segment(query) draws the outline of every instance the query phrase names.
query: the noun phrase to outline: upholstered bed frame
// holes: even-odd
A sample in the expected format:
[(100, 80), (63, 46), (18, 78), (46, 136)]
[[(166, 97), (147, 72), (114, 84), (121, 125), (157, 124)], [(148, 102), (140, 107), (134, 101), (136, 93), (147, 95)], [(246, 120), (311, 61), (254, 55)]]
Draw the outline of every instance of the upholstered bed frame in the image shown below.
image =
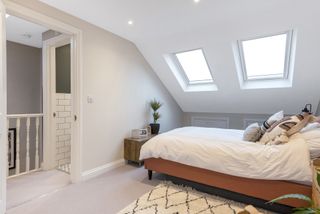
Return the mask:
[[(312, 191), (312, 187), (307, 185), (300, 184), (287, 181), (265, 180), (252, 179), (232, 176), (200, 168), (190, 166), (158, 158), (152, 158), (144, 160), (145, 167), (148, 171), (149, 179), (151, 180), (153, 171), (184, 179), (202, 184), (246, 195), (252, 197), (268, 201), (285, 194), (297, 193), (304, 194), (311, 197)], [(296, 207), (306, 206), (307, 204), (302, 201), (294, 199), (287, 199), (277, 203), (289, 206)]]

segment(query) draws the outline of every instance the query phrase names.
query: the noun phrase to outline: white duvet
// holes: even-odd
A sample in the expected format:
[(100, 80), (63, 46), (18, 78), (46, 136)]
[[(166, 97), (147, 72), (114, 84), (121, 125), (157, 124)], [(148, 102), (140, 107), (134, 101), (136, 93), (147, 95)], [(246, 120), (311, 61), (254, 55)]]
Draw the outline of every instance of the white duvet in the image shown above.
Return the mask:
[(210, 170), (235, 176), (258, 179), (296, 181), (310, 183), (311, 179), (310, 157), (309, 156), (308, 146), (302, 138), (295, 139), (284, 145), (263, 145), (250, 142), (242, 141), (243, 130), (239, 130), (191, 127), (186, 127), (173, 130), (155, 137), (150, 140), (142, 146), (140, 154), (140, 159), (155, 158), (160, 158), (180, 163)]

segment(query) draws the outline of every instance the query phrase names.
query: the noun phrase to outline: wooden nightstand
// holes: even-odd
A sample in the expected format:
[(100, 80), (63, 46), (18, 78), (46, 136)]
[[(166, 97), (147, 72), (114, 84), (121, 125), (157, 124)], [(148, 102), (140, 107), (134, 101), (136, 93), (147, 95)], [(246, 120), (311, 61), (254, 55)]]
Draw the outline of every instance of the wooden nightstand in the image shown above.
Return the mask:
[(140, 161), (139, 158), (140, 154), (140, 150), (143, 144), (156, 135), (152, 135), (145, 138), (128, 138), (124, 139), (124, 159), (128, 161), (128, 163), (132, 162), (138, 164), (139, 164), (140, 167), (143, 163), (143, 161)]

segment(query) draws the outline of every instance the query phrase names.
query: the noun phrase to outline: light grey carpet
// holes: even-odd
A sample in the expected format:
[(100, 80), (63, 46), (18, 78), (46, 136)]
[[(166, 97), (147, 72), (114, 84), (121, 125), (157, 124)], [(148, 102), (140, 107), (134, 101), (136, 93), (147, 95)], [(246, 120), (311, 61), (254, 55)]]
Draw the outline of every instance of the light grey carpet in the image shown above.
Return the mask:
[(114, 214), (118, 212), (143, 194), (149, 191), (159, 184), (162, 176), (155, 175), (155, 178), (151, 181), (148, 180), (146, 171), (143, 167), (139, 168), (134, 166), (126, 165), (113, 170), (93, 179), (77, 184), (71, 184), (65, 187), (43, 197), (36, 198), (29, 202), (17, 207), (11, 209), (7, 211), (7, 214), (89, 214)]

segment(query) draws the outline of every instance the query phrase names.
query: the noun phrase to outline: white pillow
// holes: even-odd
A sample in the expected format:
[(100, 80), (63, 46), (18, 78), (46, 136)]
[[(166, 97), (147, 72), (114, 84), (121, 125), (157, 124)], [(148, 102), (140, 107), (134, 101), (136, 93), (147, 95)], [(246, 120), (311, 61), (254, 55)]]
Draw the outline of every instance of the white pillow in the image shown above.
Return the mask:
[(320, 123), (316, 122), (314, 123), (310, 123), (299, 132), (301, 133), (310, 131), (314, 129), (320, 128)]
[(269, 117), (268, 121), (278, 121), (284, 118), (284, 115), (283, 110), (280, 111), (274, 114), (270, 117)]
[[(294, 138), (302, 137), (307, 143), (309, 147), (310, 155), (311, 159), (319, 158), (320, 156), (320, 127), (318, 128), (314, 128), (315, 127), (318, 125), (312, 123), (308, 125), (308, 126), (304, 128), (306, 130), (301, 130), (300, 133), (298, 133), (292, 136)], [(313, 129), (311, 129), (312, 127), (313, 127)]]
[(284, 114), (283, 111), (280, 111), (274, 114), (270, 117), (263, 123), (261, 127), (262, 133), (263, 135), (266, 131), (266, 130), (270, 128), (275, 122), (279, 121), (284, 118)]
[(320, 128), (316, 128), (309, 130), (307, 128), (307, 131), (303, 131), (303, 130), (300, 131), (300, 135), (303, 139), (308, 140), (320, 139)]

